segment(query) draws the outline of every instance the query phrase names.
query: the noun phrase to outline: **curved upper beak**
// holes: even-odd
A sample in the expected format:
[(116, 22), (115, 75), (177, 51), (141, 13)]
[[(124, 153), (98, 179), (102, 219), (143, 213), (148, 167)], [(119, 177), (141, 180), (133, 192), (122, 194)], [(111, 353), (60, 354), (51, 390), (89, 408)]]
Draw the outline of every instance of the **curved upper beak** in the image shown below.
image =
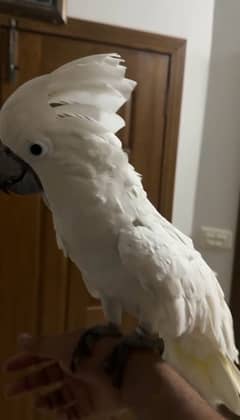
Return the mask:
[(12, 192), (23, 195), (38, 193), (43, 191), (42, 185), (38, 177), (31, 167), (24, 161), (20, 158), (0, 141), (0, 190), (8, 193)]

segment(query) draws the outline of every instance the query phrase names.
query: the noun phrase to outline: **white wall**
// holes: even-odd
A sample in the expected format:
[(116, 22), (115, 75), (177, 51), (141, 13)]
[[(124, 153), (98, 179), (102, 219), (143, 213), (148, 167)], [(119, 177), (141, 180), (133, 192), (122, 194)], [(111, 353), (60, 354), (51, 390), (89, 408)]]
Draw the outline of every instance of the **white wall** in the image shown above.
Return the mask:
[[(201, 225), (211, 225), (230, 229), (235, 232), (240, 186), (240, 27), (239, 23), (240, 9), (240, 0), (217, 0), (215, 12), (212, 55), (210, 70), (209, 84), (204, 133), (198, 185), (193, 234), (194, 239), (198, 240), (199, 229)], [(201, 250), (212, 267), (218, 272), (220, 281), (228, 298), (231, 282), (233, 251), (207, 251)]]
[(214, 0), (93, 0), (68, 0), (68, 16), (95, 21), (142, 30), (184, 38), (188, 40), (184, 90), (179, 145), (174, 206), (174, 223), (187, 234), (191, 234), (197, 177), (203, 126), (204, 112), (208, 75), (211, 45), (211, 38)]

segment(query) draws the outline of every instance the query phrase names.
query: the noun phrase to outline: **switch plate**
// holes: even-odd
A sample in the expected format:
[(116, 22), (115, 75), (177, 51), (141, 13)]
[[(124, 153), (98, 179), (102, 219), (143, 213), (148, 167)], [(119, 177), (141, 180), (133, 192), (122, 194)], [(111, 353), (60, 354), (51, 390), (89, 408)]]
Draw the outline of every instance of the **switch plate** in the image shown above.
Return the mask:
[(212, 227), (202, 226), (201, 229), (201, 241), (202, 247), (206, 248), (223, 249), (227, 250), (228, 249), (232, 249), (233, 245), (233, 234), (231, 230)]

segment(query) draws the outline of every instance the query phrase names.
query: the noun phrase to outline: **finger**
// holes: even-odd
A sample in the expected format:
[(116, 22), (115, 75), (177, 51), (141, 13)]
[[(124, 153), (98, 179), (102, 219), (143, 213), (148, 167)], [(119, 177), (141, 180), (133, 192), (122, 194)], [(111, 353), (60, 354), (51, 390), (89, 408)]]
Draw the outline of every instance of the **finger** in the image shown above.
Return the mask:
[(6, 389), (7, 396), (10, 397), (17, 396), (23, 393), (28, 392), (32, 392), (40, 388), (48, 386), (56, 385), (61, 385), (63, 382), (64, 376), (62, 371), (57, 363), (55, 363), (46, 367), (42, 369), (28, 374), (20, 378), (13, 384), (8, 385)]
[(89, 399), (89, 395), (84, 389), (84, 392), (79, 392), (78, 390), (76, 401), (74, 401), (74, 398), (72, 394), (72, 401), (68, 404), (57, 409), (57, 413), (62, 414), (64, 414), (69, 417), (79, 419), (84, 418), (90, 415), (93, 411), (91, 402)]
[(82, 418), (82, 416), (80, 410), (81, 409), (78, 409), (76, 405), (74, 405), (72, 406), (61, 410), (61, 415), (66, 416), (67, 419), (70, 420), (78, 420)]
[(64, 404), (62, 400), (53, 400), (52, 397), (53, 396), (49, 397), (46, 396), (45, 398), (37, 400), (35, 406), (39, 409), (43, 409), (47, 411), (53, 411), (59, 413), (65, 412), (70, 408), (76, 405), (78, 401), (74, 400), (68, 403)]
[(80, 408), (77, 406), (75, 405), (69, 408), (70, 412), (70, 414), (74, 420), (76, 419), (80, 419), (82, 417), (81, 415)]
[(50, 358), (44, 356), (40, 356), (28, 353), (23, 353), (17, 355), (10, 358), (3, 364), (2, 369), (7, 372), (14, 372), (23, 369), (29, 368), (51, 360)]
[(68, 387), (64, 386), (54, 391), (38, 396), (38, 397), (35, 402), (37, 408), (44, 408), (50, 410), (60, 410), (63, 408), (67, 408), (75, 404), (76, 404), (76, 400), (75, 400), (73, 395)]
[[(20, 351), (38, 355), (38, 356), (43, 357), (54, 358), (52, 357), (51, 356), (51, 346), (49, 342), (49, 338), (47, 337), (33, 337), (28, 334), (24, 333), (19, 335), (18, 340), (18, 347)], [(54, 335), (52, 338), (53, 342), (54, 340)]]
[(70, 389), (66, 384), (63, 388), (65, 393), (66, 391), (65, 398), (66, 404), (58, 408), (57, 408), (56, 412), (58, 416), (60, 415), (65, 416), (68, 420), (71, 419), (80, 419), (88, 417), (92, 412), (93, 411), (91, 401), (89, 400), (89, 396), (88, 392), (84, 389), (78, 389), (77, 394), (77, 398), (75, 402), (74, 400), (74, 396)]

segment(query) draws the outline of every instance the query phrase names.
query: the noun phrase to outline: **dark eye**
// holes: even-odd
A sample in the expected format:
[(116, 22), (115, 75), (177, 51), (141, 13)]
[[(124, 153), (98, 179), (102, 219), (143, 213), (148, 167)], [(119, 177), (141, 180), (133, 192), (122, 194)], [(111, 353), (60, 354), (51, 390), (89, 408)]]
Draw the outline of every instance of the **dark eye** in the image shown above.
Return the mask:
[(49, 154), (52, 150), (52, 145), (50, 140), (45, 138), (42, 140), (39, 139), (36, 143), (34, 142), (27, 142), (27, 151), (33, 156), (37, 158), (41, 158), (44, 156)]
[(35, 144), (31, 144), (30, 147), (30, 151), (32, 155), (38, 156), (42, 155), (43, 151), (43, 146), (41, 144), (37, 144), (37, 143)]

